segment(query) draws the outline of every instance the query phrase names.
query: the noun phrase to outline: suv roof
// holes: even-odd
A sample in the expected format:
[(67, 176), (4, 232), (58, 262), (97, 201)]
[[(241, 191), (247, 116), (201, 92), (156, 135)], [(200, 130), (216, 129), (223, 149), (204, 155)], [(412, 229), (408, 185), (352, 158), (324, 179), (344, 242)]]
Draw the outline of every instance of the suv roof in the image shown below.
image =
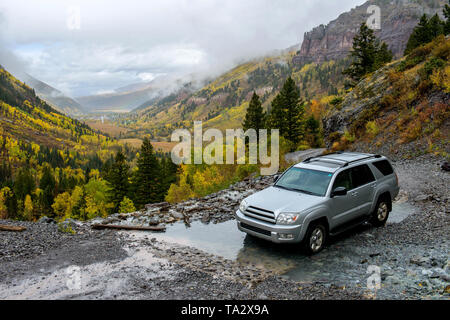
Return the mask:
[(330, 172), (334, 172), (343, 167), (346, 167), (351, 164), (359, 162), (364, 160), (375, 159), (380, 159), (384, 157), (374, 154), (363, 153), (349, 152), (337, 152), (321, 156), (309, 158), (300, 163), (295, 166), (305, 168), (318, 170)]

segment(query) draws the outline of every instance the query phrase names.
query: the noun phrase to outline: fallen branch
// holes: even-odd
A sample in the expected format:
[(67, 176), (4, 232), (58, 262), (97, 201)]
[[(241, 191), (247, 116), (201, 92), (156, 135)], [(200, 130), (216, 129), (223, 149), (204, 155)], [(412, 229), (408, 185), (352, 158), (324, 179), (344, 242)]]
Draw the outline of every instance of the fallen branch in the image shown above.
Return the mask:
[(92, 227), (93, 229), (98, 230), (108, 229), (125, 230), (146, 231), (151, 231), (162, 232), (166, 230), (166, 228), (164, 227), (150, 227), (136, 226), (116, 225), (115, 225), (94, 224)]
[(4, 231), (21, 232), (26, 230), (26, 228), (25, 227), (17, 226), (1, 225), (0, 226), (0, 231)]

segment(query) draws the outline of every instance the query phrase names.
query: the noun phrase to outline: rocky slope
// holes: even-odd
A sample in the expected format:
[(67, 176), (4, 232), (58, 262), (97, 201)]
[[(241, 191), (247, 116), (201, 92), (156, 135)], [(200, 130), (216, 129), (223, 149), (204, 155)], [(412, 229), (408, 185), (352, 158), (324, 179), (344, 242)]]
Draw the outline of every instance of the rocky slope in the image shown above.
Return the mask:
[(352, 41), (359, 28), (360, 24), (367, 21), (372, 13), (367, 13), (369, 6), (376, 5), (380, 7), (381, 11), (381, 29), (377, 31), (377, 35), (380, 39), (388, 44), (394, 55), (398, 57), (402, 55), (406, 46), (409, 36), (419, 20), (420, 16), (424, 14), (433, 15), (436, 13), (442, 14), (442, 9), (445, 1), (425, 0), (418, 1), (414, 0), (395, 0), (391, 1), (381, 0), (371, 0), (355, 8), (348, 12), (341, 14), (336, 20), (332, 21), (326, 26), (320, 25), (309, 32), (305, 33), (301, 48), (297, 54), (293, 59), (293, 63), (300, 64), (311, 62), (321, 62), (329, 60), (336, 60), (341, 59), (347, 56), (352, 46)]
[(432, 43), (417, 49), (408, 56), (392, 63), (378, 70), (361, 81), (352, 90), (342, 97), (343, 101), (335, 107), (330, 109), (323, 120), (324, 134), (327, 142), (327, 146), (336, 150), (341, 150), (354, 148), (374, 152), (378, 152), (389, 155), (394, 158), (403, 157), (413, 157), (425, 153), (436, 153), (448, 157), (449, 149), (450, 126), (449, 122), (450, 80), (450, 38), (440, 37)]

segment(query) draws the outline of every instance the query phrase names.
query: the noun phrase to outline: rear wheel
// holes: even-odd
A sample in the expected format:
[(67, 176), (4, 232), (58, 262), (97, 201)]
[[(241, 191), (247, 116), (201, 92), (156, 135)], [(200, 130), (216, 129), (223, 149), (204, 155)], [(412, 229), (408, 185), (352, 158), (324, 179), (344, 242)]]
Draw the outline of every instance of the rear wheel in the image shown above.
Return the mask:
[(389, 215), (389, 200), (386, 196), (379, 199), (375, 208), (374, 212), (372, 213), (371, 224), (375, 226), (376, 227), (380, 227), (385, 225), (388, 219)]
[(327, 228), (321, 223), (312, 223), (308, 228), (304, 242), (304, 248), (307, 254), (314, 254), (318, 253), (323, 250), (328, 236)]

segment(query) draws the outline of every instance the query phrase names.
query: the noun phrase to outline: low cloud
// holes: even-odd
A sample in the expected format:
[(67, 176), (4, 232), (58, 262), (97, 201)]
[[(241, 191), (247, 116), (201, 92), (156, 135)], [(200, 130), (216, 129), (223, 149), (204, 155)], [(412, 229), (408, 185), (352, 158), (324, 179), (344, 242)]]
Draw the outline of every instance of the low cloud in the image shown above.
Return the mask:
[[(365, 2), (361, 0), (328, 0), (324, 3), (314, 0), (229, 0), (225, 1), (213, 0), (208, 1), (194, 0), (154, 0), (147, 2), (139, 0), (126, 0), (72, 1), (68, 4), (59, 0), (3, 0), (1, 6), (0, 63), (8, 68), (18, 68), (72, 96), (80, 96), (113, 90), (135, 82), (149, 81), (158, 76), (165, 75), (205, 74), (214, 75), (224, 71), (240, 61), (267, 54), (274, 50), (287, 48), (301, 41), (304, 32), (321, 23), (327, 23), (339, 14)], [(69, 7), (80, 7), (80, 29), (68, 28), (68, 14), (75, 12)]]

